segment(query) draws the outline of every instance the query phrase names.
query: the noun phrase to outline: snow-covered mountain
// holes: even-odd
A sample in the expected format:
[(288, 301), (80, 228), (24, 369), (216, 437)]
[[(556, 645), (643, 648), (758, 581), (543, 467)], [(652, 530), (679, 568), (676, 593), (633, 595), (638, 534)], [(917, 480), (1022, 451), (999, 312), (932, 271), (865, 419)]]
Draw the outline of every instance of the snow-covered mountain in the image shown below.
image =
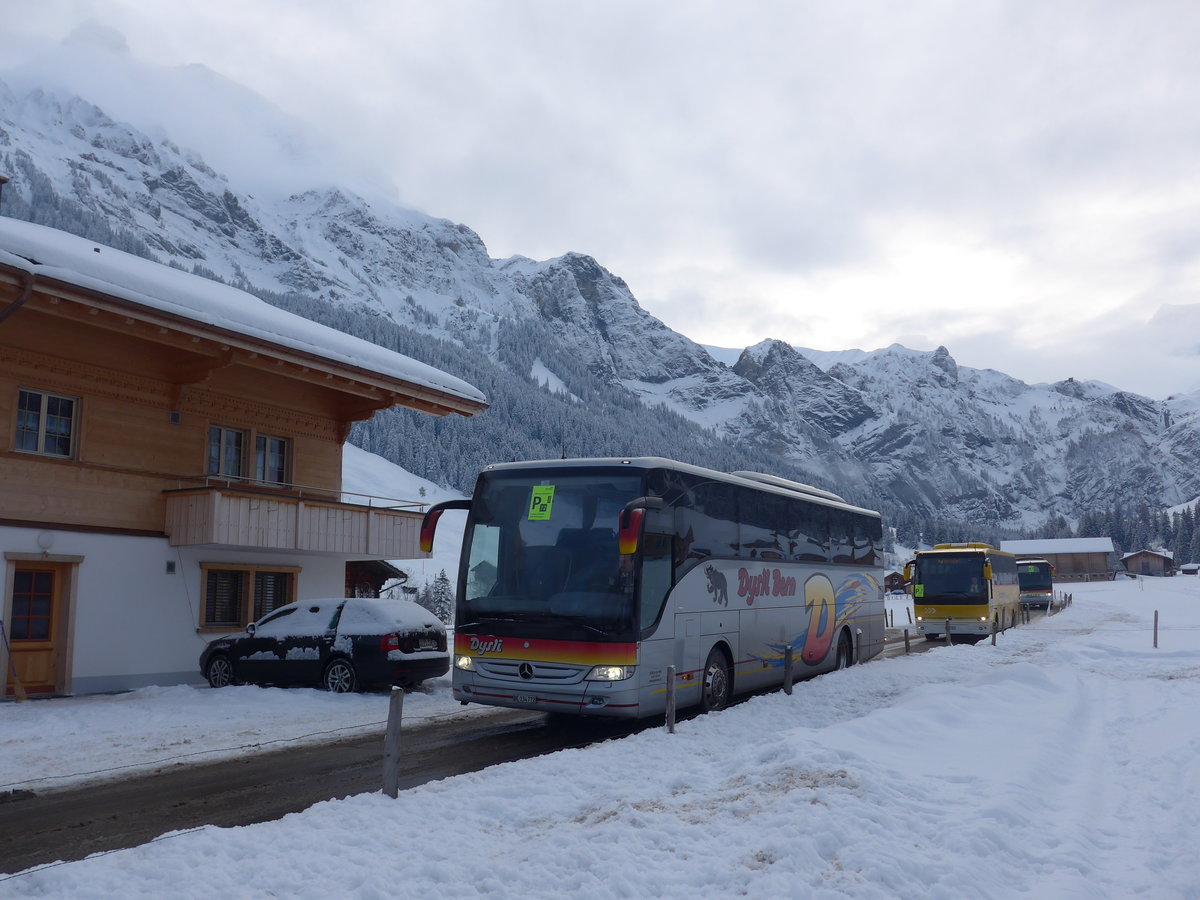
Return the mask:
[[(510, 410), (494, 408), (487, 430), (466, 423), (453, 434), (457, 456), (492, 461), (570, 444), (571, 454), (653, 452), (713, 465), (740, 453), (737, 463), (788, 474), (888, 508), (991, 526), (1031, 524), (1053, 513), (1070, 516), (1120, 503), (1176, 504), (1200, 495), (1200, 395), (1157, 402), (1091, 381), (1030, 386), (1000, 373), (959, 367), (945, 348), (921, 353), (895, 345), (884, 350), (817, 354), (771, 339), (742, 351), (730, 365), (644, 311), (623, 280), (580, 252), (545, 261), (491, 258), (479, 236), (468, 227), (357, 193), (345, 185), (315, 182), (301, 190), (281, 191), (216, 170), (198, 151), (174, 144), (159, 122), (123, 122), (74, 92), (31, 85), (27, 74), (0, 82), (0, 171), (13, 180), (5, 189), (3, 213), (69, 230), (255, 291), (277, 301), (303, 296), (311, 309), (346, 310), (346, 328), (384, 321), (460, 348), (473, 364), (496, 367), (485, 379), (498, 386), (516, 378), (524, 389), (491, 388), (494, 401), (512, 397)], [(439, 477), (435, 461), (395, 457), (411, 443), (375, 426), (363, 431), (370, 447), (424, 476)], [(550, 422), (533, 450), (528, 442), (531, 420)], [(668, 423), (653, 433), (643, 423), (654, 417)], [(189, 102), (204, 102), (198, 87)]]

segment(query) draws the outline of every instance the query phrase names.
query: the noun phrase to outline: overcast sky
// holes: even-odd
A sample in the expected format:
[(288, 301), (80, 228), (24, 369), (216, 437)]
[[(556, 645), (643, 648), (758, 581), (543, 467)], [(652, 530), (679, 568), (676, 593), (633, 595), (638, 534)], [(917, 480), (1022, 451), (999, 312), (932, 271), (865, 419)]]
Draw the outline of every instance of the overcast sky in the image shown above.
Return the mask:
[[(1155, 397), (1200, 389), (1200, 4), (1190, 0), (767, 2), (500, 0), (207, 0), (202, 5), (139, 0), (1, 0), (0, 61), (21, 62), (93, 19), (121, 32), (133, 57), (160, 67), (200, 62), (315, 126), (331, 145), (339, 178), (375, 171), (402, 204), (467, 224), (481, 235), (493, 256), (548, 258), (573, 250), (590, 254), (628, 283), (644, 308), (698, 342), (736, 348), (770, 337), (817, 349), (946, 346), (961, 364), (998, 369), (1029, 382), (1088, 377)], [(240, 150), (218, 118), (203, 129), (227, 156)]]

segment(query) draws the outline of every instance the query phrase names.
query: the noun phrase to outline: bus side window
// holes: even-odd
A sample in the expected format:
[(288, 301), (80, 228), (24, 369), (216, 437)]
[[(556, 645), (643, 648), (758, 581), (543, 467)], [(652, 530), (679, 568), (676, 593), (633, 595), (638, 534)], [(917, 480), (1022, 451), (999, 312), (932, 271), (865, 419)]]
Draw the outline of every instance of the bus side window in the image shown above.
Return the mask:
[(494, 591), (500, 569), (499, 538), (501, 529), (496, 526), (476, 525), (471, 536), (471, 544), (470, 559), (474, 561), (472, 568), (467, 572), (467, 584), (466, 597), (471, 598), (486, 596)]
[(882, 532), (880, 519), (864, 519), (856, 517), (854, 523), (855, 562), (860, 565), (874, 566), (881, 564), (882, 554)]
[(673, 540), (671, 535), (663, 534), (645, 533), (643, 540), (643, 547), (641, 573), (641, 593), (639, 607), (639, 627), (643, 631), (652, 627), (658, 620), (668, 593), (673, 583)]
[(783, 497), (769, 494), (757, 494), (748, 490), (741, 490), (738, 497), (740, 520), (740, 538), (739, 557), (752, 559), (779, 560), (785, 558), (788, 527), (788, 500)]
[(694, 558), (714, 557), (721, 558), (735, 557), (739, 549), (739, 524), (737, 520), (737, 500), (734, 486), (718, 483), (702, 483), (694, 486), (691, 492), (692, 507), (686, 510), (685, 530), (691, 530), (693, 542), (689, 555)]
[(809, 561), (824, 562), (828, 560), (828, 508), (817, 504), (802, 503), (794, 505), (790, 524), (790, 534), (791, 558), (800, 561)]
[(832, 562), (839, 563), (855, 563), (854, 532), (853, 516), (841, 509), (831, 509), (829, 514), (830, 528), (830, 545)]

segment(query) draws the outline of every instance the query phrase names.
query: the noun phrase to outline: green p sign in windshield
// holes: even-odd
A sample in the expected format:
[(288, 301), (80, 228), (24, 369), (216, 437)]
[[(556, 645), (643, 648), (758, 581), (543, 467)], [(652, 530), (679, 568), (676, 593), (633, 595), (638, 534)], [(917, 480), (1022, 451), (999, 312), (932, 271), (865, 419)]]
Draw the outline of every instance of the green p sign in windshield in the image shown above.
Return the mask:
[(528, 519), (532, 521), (550, 520), (555, 490), (554, 485), (533, 486), (528, 514)]

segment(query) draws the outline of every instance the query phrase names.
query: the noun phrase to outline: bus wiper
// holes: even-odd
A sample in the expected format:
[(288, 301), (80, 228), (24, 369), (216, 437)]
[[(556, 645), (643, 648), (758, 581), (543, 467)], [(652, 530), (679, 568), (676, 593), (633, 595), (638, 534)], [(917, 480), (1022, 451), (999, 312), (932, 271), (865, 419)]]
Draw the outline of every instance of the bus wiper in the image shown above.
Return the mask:
[(597, 635), (604, 637), (609, 637), (609, 632), (575, 619), (567, 619), (571, 624)]
[(539, 613), (524, 613), (509, 611), (502, 615), (477, 614), (478, 621), (470, 624), (477, 625), (481, 625), (496, 622), (523, 623), (547, 621), (545, 614)]

